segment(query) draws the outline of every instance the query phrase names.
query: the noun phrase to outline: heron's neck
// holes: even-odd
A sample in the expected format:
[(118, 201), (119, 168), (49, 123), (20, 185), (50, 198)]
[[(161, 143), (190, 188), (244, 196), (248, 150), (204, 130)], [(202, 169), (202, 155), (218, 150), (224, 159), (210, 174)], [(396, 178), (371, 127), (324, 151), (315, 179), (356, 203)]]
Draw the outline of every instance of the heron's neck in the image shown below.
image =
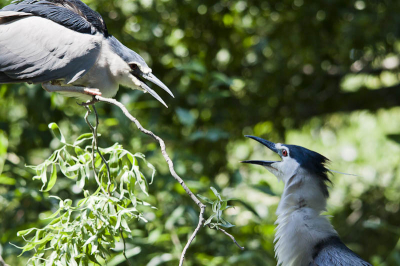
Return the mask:
[(298, 173), (286, 181), (284, 191), (280, 202), (277, 211), (278, 218), (276, 222), (277, 226), (275, 238), (275, 251), (278, 261), (278, 265), (308, 265), (312, 260), (312, 255), (313, 247), (321, 240), (337, 234), (328, 220), (328, 219), (320, 213), (326, 210), (326, 201), (327, 197), (321, 188), (321, 183), (318, 178), (307, 173)]

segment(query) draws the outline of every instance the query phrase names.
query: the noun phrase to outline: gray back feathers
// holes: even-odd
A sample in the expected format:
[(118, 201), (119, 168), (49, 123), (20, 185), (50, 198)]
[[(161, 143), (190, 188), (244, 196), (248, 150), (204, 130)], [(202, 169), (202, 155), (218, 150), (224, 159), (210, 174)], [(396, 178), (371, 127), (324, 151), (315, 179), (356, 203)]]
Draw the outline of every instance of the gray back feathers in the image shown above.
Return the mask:
[(18, 3), (12, 4), (0, 10), (0, 83), (27, 82), (38, 83), (61, 79), (68, 83), (72, 83), (87, 73), (97, 60), (101, 47), (103, 35), (92, 35), (98, 32), (108, 33), (100, 15), (93, 11), (83, 3), (77, 0), (65, 1), (57, 0), (47, 1), (27, 0)]
[(314, 248), (313, 261), (310, 266), (357, 266), (373, 266), (367, 262), (363, 260), (356, 254), (348, 248), (345, 245), (338, 236), (333, 236), (324, 240), (317, 244)]
[(24, 1), (14, 3), (3, 8), (1, 11), (12, 11), (28, 13), (37, 16), (48, 19), (65, 27), (81, 33), (94, 34), (98, 32), (102, 33), (106, 38), (109, 34), (107, 28), (101, 16), (96, 12), (91, 9), (85, 4), (78, 0), (26, 0)]

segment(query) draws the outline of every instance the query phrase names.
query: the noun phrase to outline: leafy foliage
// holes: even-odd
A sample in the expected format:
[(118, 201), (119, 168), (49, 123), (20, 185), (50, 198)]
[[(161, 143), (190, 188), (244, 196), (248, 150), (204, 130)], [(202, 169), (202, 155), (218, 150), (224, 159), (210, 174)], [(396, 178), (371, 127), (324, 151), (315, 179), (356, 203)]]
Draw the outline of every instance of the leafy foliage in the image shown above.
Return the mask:
[[(42, 229), (33, 228), (19, 231), (18, 235), (25, 238), (32, 234), (34, 235), (31, 239), (27, 240), (27, 244), (21, 248), (23, 253), (31, 250), (35, 250), (34, 256), (28, 261), (33, 265), (41, 265), (44, 260), (46, 265), (87, 265), (91, 262), (107, 261), (110, 253), (108, 249), (113, 248), (123, 235), (131, 236), (131, 231), (127, 223), (133, 219), (139, 219), (147, 223), (137, 205), (150, 206), (150, 204), (138, 198), (136, 187), (139, 187), (141, 192), (148, 196), (148, 181), (139, 169), (138, 160), (143, 160), (153, 171), (152, 180), (155, 172), (154, 166), (146, 162), (143, 154), (132, 154), (124, 149), (121, 145), (116, 144), (106, 149), (100, 149), (101, 154), (109, 160), (103, 162), (102, 157), (93, 153), (93, 146), (87, 146), (83, 149), (78, 145), (93, 138), (93, 134), (85, 134), (78, 137), (73, 144), (67, 143), (65, 138), (57, 124), (52, 123), (48, 126), (52, 131), (54, 136), (64, 145), (41, 164), (36, 166), (28, 166), (38, 174), (32, 179), (39, 179), (43, 182), (42, 191), (46, 192), (51, 190), (57, 181), (57, 166), (65, 177), (76, 181), (76, 185), (84, 191), (84, 197), (73, 208), (71, 199), (62, 199), (56, 196), (50, 196), (59, 200), (59, 208), (51, 216), (44, 218), (51, 221)], [(86, 180), (93, 178), (93, 171), (99, 172), (98, 189), (92, 195), (88, 190), (84, 190)], [(108, 186), (107, 179), (108, 175), (106, 163), (110, 166), (110, 177), (112, 181), (112, 187)], [(94, 168), (92, 168), (94, 158)]]
[[(206, 197), (198, 194), (197, 196), (209, 204), (212, 205), (212, 210), (214, 213), (205, 221), (204, 226), (209, 226), (210, 228), (214, 228), (218, 229), (219, 226), (227, 228), (233, 227), (235, 225), (233, 225), (227, 221), (222, 217), (222, 212), (227, 209), (233, 207), (228, 205), (227, 204), (229, 200), (230, 199), (222, 199), (222, 198), (219, 192), (213, 187), (210, 188), (214, 194), (217, 198), (215, 201), (213, 201)], [(216, 222), (211, 222), (216, 218)]]

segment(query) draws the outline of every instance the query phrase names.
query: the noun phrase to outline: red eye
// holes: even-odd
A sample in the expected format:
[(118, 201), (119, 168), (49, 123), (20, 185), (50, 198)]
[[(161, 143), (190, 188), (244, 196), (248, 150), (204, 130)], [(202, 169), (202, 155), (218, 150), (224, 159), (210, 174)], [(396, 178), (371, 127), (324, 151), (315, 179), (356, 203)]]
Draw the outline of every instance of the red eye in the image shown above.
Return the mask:
[(288, 153), (287, 150), (282, 150), (282, 156), (285, 157), (289, 154)]
[(135, 64), (131, 64), (130, 66), (131, 70), (133, 70), (137, 69), (138, 66)]

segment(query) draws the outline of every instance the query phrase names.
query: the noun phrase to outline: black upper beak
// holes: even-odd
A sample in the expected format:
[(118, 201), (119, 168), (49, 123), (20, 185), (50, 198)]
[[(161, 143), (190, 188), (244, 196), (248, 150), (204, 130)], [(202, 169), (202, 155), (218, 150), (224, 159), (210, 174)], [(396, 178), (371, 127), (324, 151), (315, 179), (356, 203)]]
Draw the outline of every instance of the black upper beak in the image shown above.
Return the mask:
[(153, 83), (158, 86), (164, 90), (174, 98), (174, 96), (173, 94), (167, 86), (157, 78), (154, 74), (150, 73), (146, 74), (142, 74), (144, 75), (140, 76), (147, 80)]
[[(276, 153), (278, 153), (278, 149), (276, 149), (275, 144), (275, 143), (268, 141), (258, 137), (247, 135), (244, 136), (255, 140), (259, 142), (268, 148)], [(242, 161), (242, 163), (257, 164), (255, 165), (269, 166), (277, 161), (271, 161), (253, 160), (245, 160), (247, 161)]]
[(276, 147), (275, 143), (263, 139), (258, 137), (249, 135), (245, 135), (245, 137), (253, 139), (259, 142), (267, 147), (271, 150), (275, 152), (276, 153), (278, 153), (278, 149), (276, 149)]

